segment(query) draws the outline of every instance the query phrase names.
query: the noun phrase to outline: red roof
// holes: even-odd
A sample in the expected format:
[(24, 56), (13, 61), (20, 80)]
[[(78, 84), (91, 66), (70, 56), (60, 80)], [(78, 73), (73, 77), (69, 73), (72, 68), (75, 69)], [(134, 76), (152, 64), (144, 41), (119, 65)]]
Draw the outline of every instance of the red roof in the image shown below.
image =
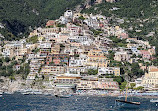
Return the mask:
[(149, 55), (151, 54), (147, 51), (145, 50), (141, 50), (139, 51), (143, 54), (149, 54)]
[(53, 20), (49, 20), (46, 24), (46, 26), (51, 26), (55, 24), (55, 21)]
[(158, 69), (151, 69), (150, 72), (158, 72)]

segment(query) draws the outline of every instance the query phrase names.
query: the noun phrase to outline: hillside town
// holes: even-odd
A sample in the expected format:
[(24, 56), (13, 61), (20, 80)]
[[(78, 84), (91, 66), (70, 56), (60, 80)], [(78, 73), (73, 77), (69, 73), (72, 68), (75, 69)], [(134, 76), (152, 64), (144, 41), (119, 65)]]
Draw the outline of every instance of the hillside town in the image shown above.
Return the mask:
[[(22, 83), (18, 82), (17, 84), (21, 84), (24, 86), (29, 84), (31, 86), (29, 87), (22, 88), (26, 90), (32, 88), (38, 89), (53, 90), (55, 94), (57, 92), (71, 92), (79, 94), (85, 93), (102, 94), (118, 94), (120, 90), (124, 90), (124, 83), (135, 84), (132, 90), (151, 91), (158, 91), (158, 66), (154, 66), (151, 61), (154, 60), (155, 50), (155, 46), (151, 46), (148, 41), (138, 40), (137, 38), (133, 38), (129, 36), (127, 31), (119, 26), (119, 23), (114, 25), (111, 22), (112, 17), (107, 17), (99, 15), (76, 13), (68, 9), (59, 19), (55, 20), (48, 20), (45, 27), (40, 27), (32, 31), (27, 38), (24, 38), (18, 41), (7, 41), (1, 42), (0, 49), (2, 58), (9, 58), (10, 60), (7, 64), (11, 63), (12, 60), (16, 61), (15, 65), (13, 66), (13, 70), (17, 72), (19, 71), (19, 75), (24, 72), (20, 72), (25, 69), (25, 64), (28, 64), (29, 71)], [(134, 71), (130, 66), (133, 64), (138, 64), (139, 70), (136, 74), (130, 75), (128, 71)], [(14, 84), (15, 81), (13, 76), (8, 84)], [(13, 90), (15, 91), (20, 90), (20, 87)], [(1, 90), (5, 90), (5, 87), (2, 87)], [(33, 86), (41, 86), (39, 87), (35, 87)], [(37, 83), (41, 82), (41, 84)]]

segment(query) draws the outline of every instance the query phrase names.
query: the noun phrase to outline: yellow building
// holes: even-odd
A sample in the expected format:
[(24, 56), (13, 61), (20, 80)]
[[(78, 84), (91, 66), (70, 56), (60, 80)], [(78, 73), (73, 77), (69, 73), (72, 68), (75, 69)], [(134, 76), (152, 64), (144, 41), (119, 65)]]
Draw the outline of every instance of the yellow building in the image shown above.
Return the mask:
[(75, 18), (78, 18), (83, 15), (80, 13), (76, 13), (72, 16)]
[(158, 86), (158, 69), (150, 69), (148, 73), (146, 73), (142, 81), (142, 84), (143, 86), (152, 88), (156, 87), (157, 84)]
[(67, 84), (78, 84), (81, 78), (82, 77), (72, 76), (68, 76), (64, 75), (66, 76), (62, 75), (64, 76), (56, 76), (55, 81), (54, 83)]
[(20, 55), (24, 55), (28, 53), (28, 49), (26, 48), (21, 48), (19, 51)]
[(22, 60), (23, 59), (23, 55), (17, 55), (15, 58), (15, 60)]
[(42, 75), (55, 75), (62, 74), (66, 72), (66, 68), (62, 66), (54, 66), (49, 65), (42, 67), (40, 73)]
[(100, 50), (90, 50), (88, 53), (88, 60), (87, 65), (90, 65), (94, 67), (107, 67), (110, 62), (111, 61), (107, 60), (107, 57), (105, 57), (103, 52)]
[(45, 38), (41, 36), (39, 38), (38, 36), (38, 41), (41, 41)]
[(85, 80), (84, 79), (80, 80), (80, 81), (77, 85), (77, 90), (89, 90), (96, 89), (98, 85), (98, 81), (96, 80)]
[(60, 44), (55, 44), (51, 49), (51, 53), (54, 54), (59, 54), (60, 52)]
[(29, 34), (29, 38), (30, 37), (38, 35), (38, 31), (36, 30), (35, 30)]

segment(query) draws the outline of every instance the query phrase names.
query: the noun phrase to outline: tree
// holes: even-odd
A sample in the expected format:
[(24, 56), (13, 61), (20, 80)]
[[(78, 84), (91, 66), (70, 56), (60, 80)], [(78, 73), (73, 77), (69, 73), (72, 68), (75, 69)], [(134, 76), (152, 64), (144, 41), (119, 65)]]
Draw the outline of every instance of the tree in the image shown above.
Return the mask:
[(80, 16), (79, 19), (84, 20), (86, 19), (82, 16)]
[(119, 85), (121, 85), (121, 84), (124, 80), (122, 77), (118, 76), (116, 76), (113, 80), (117, 82), (118, 82)]
[(33, 43), (37, 43), (38, 39), (38, 36), (33, 36), (29, 38), (28, 37), (27, 41)]
[(7, 56), (5, 59), (5, 62), (9, 62), (10, 60), (9, 56), (8, 58)]
[(140, 77), (144, 74), (143, 70), (141, 70), (139, 64), (137, 63), (133, 63), (131, 66), (131, 72), (130, 76), (131, 78), (135, 76)]
[(122, 83), (121, 82), (120, 89), (124, 90), (126, 88), (127, 82), (126, 81)]
[(3, 62), (0, 62), (0, 68), (3, 64)]
[(133, 89), (138, 90), (143, 90), (145, 88), (141, 86), (138, 87)]
[(130, 89), (132, 89), (137, 85), (135, 83), (130, 83)]
[(108, 53), (109, 53), (108, 57), (110, 60), (114, 60), (114, 55), (115, 53), (114, 52), (110, 50)]
[(98, 71), (98, 70), (93, 69), (89, 69), (88, 72), (89, 75), (97, 75)]
[(79, 57), (79, 54), (74, 54), (74, 57)]

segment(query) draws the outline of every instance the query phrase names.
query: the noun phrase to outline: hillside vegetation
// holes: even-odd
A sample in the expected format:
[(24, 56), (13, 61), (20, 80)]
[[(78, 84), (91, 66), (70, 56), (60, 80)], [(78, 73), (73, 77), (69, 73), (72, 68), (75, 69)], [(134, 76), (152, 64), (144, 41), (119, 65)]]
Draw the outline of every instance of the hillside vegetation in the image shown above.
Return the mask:
[(5, 29), (3, 28), (1, 29), (0, 27), (0, 33), (5, 36), (6, 39), (9, 40), (14, 40), (22, 37), (28, 33), (30, 29), (36, 27), (40, 26), (45, 23), (48, 19), (55, 19), (62, 15), (65, 10), (69, 9), (73, 9), (74, 7), (82, 2), (82, 0), (0, 0), (0, 23), (4, 24), (5, 25)]
[[(108, 17), (112, 17), (112, 19), (111, 23), (115, 24), (113, 25), (118, 25), (123, 28), (129, 33), (129, 37), (137, 38), (141, 40), (149, 40), (150, 44), (156, 46), (156, 52), (158, 52), (158, 34), (157, 36), (158, 30), (158, 1), (154, 0), (119, 0), (118, 2), (112, 3), (105, 2), (101, 4), (95, 5), (88, 9), (83, 10), (82, 12), (85, 13), (101, 14), (106, 16)], [(124, 23), (120, 23), (116, 22), (116, 18), (119, 18), (124, 20)], [(152, 33), (151, 35), (149, 34)]]

